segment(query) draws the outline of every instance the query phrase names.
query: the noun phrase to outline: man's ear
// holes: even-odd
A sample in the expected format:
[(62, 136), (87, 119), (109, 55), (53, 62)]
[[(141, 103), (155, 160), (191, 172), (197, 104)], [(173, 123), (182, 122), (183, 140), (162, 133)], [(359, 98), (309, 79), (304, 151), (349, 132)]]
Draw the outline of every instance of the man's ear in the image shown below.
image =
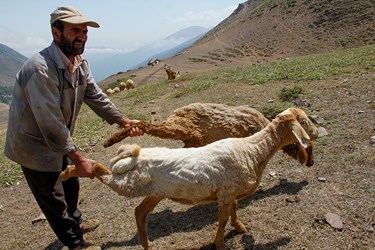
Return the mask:
[(301, 145), (305, 148), (307, 148), (308, 144), (310, 140), (310, 138), (306, 132), (299, 123), (298, 121), (294, 120), (292, 122), (292, 131), (294, 135), (300, 144)]
[(60, 30), (55, 27), (52, 27), (52, 34), (55, 41), (60, 42), (61, 38), (61, 34)]

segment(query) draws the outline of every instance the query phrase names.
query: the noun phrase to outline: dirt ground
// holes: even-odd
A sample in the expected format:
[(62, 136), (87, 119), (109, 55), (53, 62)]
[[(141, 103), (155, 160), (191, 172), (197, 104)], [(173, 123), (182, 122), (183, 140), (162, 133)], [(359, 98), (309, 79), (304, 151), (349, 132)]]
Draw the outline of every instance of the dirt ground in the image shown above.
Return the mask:
[[(370, 139), (375, 133), (374, 114), (375, 74), (359, 74), (342, 76), (326, 80), (302, 83), (302, 87), (307, 90), (305, 97), (313, 104), (308, 108), (310, 115), (317, 115), (325, 120), (321, 126), (328, 130), (328, 135), (318, 139), (315, 145), (315, 163), (313, 167), (305, 167), (279, 152), (273, 157), (265, 171), (260, 189), (253, 195), (245, 198), (239, 204), (238, 213), (249, 232), (239, 235), (227, 224), (225, 240), (229, 249), (375, 249), (375, 197), (374, 146), (370, 144)], [(218, 212), (216, 204), (193, 206), (183, 205), (164, 199), (148, 218), (149, 237), (155, 249), (214, 249), (213, 242), (216, 233)], [(102, 223), (96, 230), (85, 235), (86, 239), (101, 245), (103, 249), (141, 249), (138, 240), (134, 217), (134, 209), (142, 199), (130, 199), (119, 196), (98, 180), (81, 179), (82, 187), (80, 199), (80, 207), (86, 217), (99, 219)], [(63, 247), (44, 220), (33, 224), (32, 220), (41, 214), (23, 178), (13, 186), (1, 188), (0, 205), (0, 249), (59, 249)], [(210, 89), (194, 97), (203, 102), (213, 102), (234, 97), (242, 98), (246, 95), (249, 103), (265, 102), (274, 91), (279, 91), (282, 86), (278, 83), (269, 83), (261, 86), (238, 85), (236, 89)], [(158, 139), (146, 135), (139, 138), (126, 139), (126, 142), (136, 142), (142, 146), (158, 146), (181, 147), (180, 142)], [(85, 151), (86, 155), (106, 164), (115, 153), (116, 146), (104, 150), (99, 143)], [(143, 113), (158, 110), (160, 117), (167, 117), (175, 107), (170, 107), (160, 99), (155, 105), (140, 107)], [(343, 229), (337, 229), (328, 224), (325, 218), (326, 213), (338, 214), (343, 223)], [(185, 99), (173, 105), (181, 106), (193, 100)], [(164, 113), (157, 107), (166, 107)]]

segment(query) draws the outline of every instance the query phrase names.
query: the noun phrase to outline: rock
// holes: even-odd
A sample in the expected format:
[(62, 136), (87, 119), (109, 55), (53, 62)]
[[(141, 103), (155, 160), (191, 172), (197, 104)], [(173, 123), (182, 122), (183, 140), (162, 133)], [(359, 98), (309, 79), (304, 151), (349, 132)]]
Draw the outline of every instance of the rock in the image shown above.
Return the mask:
[(325, 216), (325, 219), (328, 224), (332, 227), (336, 229), (341, 230), (343, 229), (343, 223), (339, 215), (331, 213), (327, 213)]
[(315, 124), (325, 124), (325, 122), (324, 118), (320, 117), (316, 115), (313, 115), (309, 117), (311, 121)]
[(45, 213), (41, 213), (41, 214), (32, 220), (32, 224), (33, 224), (47, 220), (46, 219), (46, 218), (44, 214)]
[(291, 203), (297, 203), (301, 201), (301, 199), (298, 195), (294, 195), (296, 196), (286, 198), (286, 202)]
[(323, 127), (318, 127), (318, 133), (319, 133), (318, 137), (323, 137), (327, 135), (328, 135), (328, 131)]
[(366, 112), (362, 110), (360, 110), (359, 109), (358, 114), (362, 114)]
[(324, 177), (318, 177), (318, 181), (322, 182), (326, 182), (326, 178)]
[(370, 141), (370, 143), (373, 147), (375, 144), (375, 136), (371, 136)]
[(275, 178), (276, 176), (276, 171), (270, 171), (269, 174), (271, 177)]
[(311, 104), (308, 100), (304, 99), (304, 100), (303, 100), (296, 99), (291, 101), (295, 106), (300, 107), (310, 107), (311, 105)]

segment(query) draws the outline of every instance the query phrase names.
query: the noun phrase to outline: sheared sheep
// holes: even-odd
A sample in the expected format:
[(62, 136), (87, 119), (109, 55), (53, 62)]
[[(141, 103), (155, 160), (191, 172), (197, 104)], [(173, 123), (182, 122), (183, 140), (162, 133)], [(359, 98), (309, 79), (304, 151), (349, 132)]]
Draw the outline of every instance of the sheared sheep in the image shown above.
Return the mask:
[[(222, 104), (206, 103), (194, 103), (175, 110), (173, 115), (169, 116), (166, 120), (159, 125), (148, 122), (143, 120), (134, 125), (148, 134), (165, 139), (182, 140), (185, 147), (200, 147), (221, 139), (233, 137), (246, 137), (259, 131), (263, 128), (270, 122), (262, 113), (247, 105), (237, 106), (230, 106)], [(302, 164), (309, 166), (313, 166), (313, 142), (311, 141), (308, 148), (305, 149), (296, 143), (286, 146), (283, 150), (285, 153), (297, 160)], [(128, 136), (127, 130), (121, 130), (106, 140), (102, 146), (108, 147), (122, 140)]]
[[(131, 198), (138, 197), (146, 197), (135, 210), (135, 215), (140, 244), (146, 249), (151, 249), (151, 244), (148, 238), (146, 222), (147, 215), (154, 209), (159, 202), (165, 198), (181, 203), (194, 205), (217, 202), (219, 210), (219, 223), (214, 243), (217, 249), (225, 250), (224, 233), (225, 227), (230, 216), (232, 226), (240, 233), (246, 232), (246, 227), (239, 219), (237, 215), (237, 201), (254, 193), (260, 184), (261, 178), (267, 164), (275, 152), (287, 145), (298, 143), (307, 148), (309, 141), (318, 138), (318, 130), (309, 119), (304, 111), (300, 109), (287, 109), (270, 122), (266, 127), (256, 134), (243, 138), (229, 138), (217, 141), (202, 147), (194, 148), (176, 148), (172, 149), (158, 147), (141, 149), (135, 145), (128, 145), (120, 146), (117, 157), (111, 160), (111, 171), (99, 163), (93, 164), (93, 174), (109, 187), (120, 195)], [(305, 127), (306, 131), (302, 128), (301, 124)]]

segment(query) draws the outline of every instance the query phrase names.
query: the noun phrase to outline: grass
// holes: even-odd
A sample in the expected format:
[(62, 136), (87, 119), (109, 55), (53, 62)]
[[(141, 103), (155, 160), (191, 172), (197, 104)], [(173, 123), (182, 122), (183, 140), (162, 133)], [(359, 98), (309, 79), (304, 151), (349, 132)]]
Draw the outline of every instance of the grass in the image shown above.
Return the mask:
[[(128, 114), (130, 118), (137, 119), (147, 119), (148, 117), (133, 110), (133, 106), (141, 105), (162, 98), (177, 98), (189, 95), (194, 95), (200, 92), (221, 84), (232, 85), (234, 89), (238, 82), (252, 85), (259, 84), (265, 84), (271, 81), (288, 81), (293, 83), (298, 86), (298, 82), (319, 80), (334, 76), (349, 74), (369, 73), (375, 71), (375, 45), (352, 49), (336, 52), (302, 57), (283, 61), (279, 61), (248, 66), (224, 68), (210, 72), (206, 72), (201, 74), (187, 74), (182, 76), (177, 80), (180, 82), (190, 82), (186, 87), (176, 89), (171, 96), (166, 97), (165, 94), (170, 87), (170, 81), (161, 81), (147, 84), (142, 86), (112, 97), (114, 101), (118, 101), (123, 98), (132, 100), (127, 109), (132, 111)], [(83, 107), (75, 131), (74, 138), (81, 147), (97, 140), (106, 133), (106, 123), (92, 113), (87, 107)], [(1, 153), (0, 162), (0, 186), (10, 185), (19, 179), (22, 175), (20, 168)], [(268, 118), (273, 116), (291, 104), (282, 101), (271, 104), (265, 105), (259, 108), (265, 115)], [(285, 89), (286, 93), (291, 94), (299, 94), (298, 87), (295, 89)], [(2, 133), (0, 140), (2, 145), (0, 149), (4, 151), (5, 133)], [(115, 84), (124, 80), (120, 79), (113, 84)]]

